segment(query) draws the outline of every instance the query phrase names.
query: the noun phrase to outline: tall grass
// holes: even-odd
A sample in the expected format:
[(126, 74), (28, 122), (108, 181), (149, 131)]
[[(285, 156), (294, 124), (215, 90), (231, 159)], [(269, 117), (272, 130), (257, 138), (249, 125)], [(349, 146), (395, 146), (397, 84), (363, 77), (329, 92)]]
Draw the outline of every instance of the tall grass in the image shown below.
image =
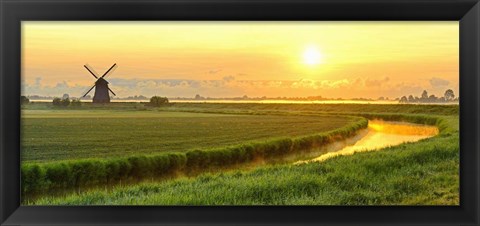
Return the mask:
[(178, 174), (192, 174), (198, 172), (231, 167), (236, 165), (260, 161), (267, 161), (294, 153), (304, 151), (353, 136), (359, 130), (368, 127), (368, 119), (355, 117), (356, 121), (346, 126), (327, 132), (292, 138), (278, 138), (263, 142), (258, 142), (209, 150), (195, 150), (182, 153), (164, 153), (153, 155), (142, 155), (123, 158), (93, 159), (62, 161), (47, 163), (28, 163), (22, 164), (21, 172), (22, 188), (22, 198), (26, 200), (39, 194), (46, 194), (58, 191), (74, 189), (78, 191), (92, 186), (107, 185), (134, 182), (145, 179), (168, 177)]
[[(421, 116), (417, 118), (387, 115), (383, 115), (383, 119), (425, 121), (445, 127), (438, 136), (413, 143), (404, 144), (374, 152), (363, 152), (350, 156), (339, 156), (321, 163), (317, 162), (297, 165), (281, 165), (261, 167), (252, 171), (242, 171), (208, 174), (193, 178), (185, 178), (158, 183), (147, 183), (131, 186), (120, 186), (113, 189), (98, 189), (79, 194), (74, 194), (62, 197), (45, 197), (27, 204), (44, 205), (459, 205), (459, 156), (458, 117), (444, 117), (435, 120)], [(378, 119), (381, 115), (371, 115)]]

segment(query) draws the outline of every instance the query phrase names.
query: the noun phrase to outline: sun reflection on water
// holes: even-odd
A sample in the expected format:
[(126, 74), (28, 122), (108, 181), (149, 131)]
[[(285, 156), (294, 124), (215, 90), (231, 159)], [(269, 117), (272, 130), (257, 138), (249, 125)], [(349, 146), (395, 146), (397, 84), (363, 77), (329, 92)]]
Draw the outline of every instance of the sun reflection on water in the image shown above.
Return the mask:
[(331, 152), (325, 153), (311, 160), (299, 161), (294, 164), (297, 164), (311, 162), (323, 161), (330, 158), (341, 155), (352, 155), (358, 152), (374, 151), (386, 147), (398, 145), (407, 142), (413, 142), (432, 137), (438, 134), (439, 132), (438, 128), (434, 126), (397, 122), (392, 122), (377, 120), (370, 120), (369, 122), (367, 134), (356, 142), (345, 146), (345, 147), (337, 149), (332, 149)]

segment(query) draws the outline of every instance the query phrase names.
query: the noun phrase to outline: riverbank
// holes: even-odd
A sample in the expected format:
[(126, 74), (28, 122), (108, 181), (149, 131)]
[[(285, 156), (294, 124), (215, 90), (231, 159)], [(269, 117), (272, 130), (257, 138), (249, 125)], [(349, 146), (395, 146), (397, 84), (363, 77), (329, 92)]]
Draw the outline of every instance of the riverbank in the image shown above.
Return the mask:
[(352, 112), (344, 113), (368, 118), (411, 122), (434, 125), (439, 129), (441, 135), (414, 143), (383, 149), (377, 152), (360, 153), (350, 156), (339, 156), (320, 163), (312, 163), (293, 166), (286, 164), (260, 167), (254, 170), (236, 170), (228, 172), (217, 172), (205, 174), (194, 178), (184, 178), (163, 182), (151, 182), (105, 189), (95, 189), (87, 192), (57, 197), (48, 197), (25, 203), (33, 205), (61, 205), (65, 204), (78, 205), (94, 204), (99, 205), (109, 204), (122, 205), (271, 205), (283, 204), (290, 205), (354, 205), (373, 204), (377, 205), (408, 204), (419, 204), (424, 205), (435, 204), (458, 205), (458, 157), (459, 153), (458, 132), (458, 116), (387, 113), (364, 113)]
[(373, 152), (364, 152), (349, 156), (340, 156), (323, 161), (297, 165), (281, 165), (262, 167), (252, 171), (242, 171), (208, 174), (195, 178), (185, 178), (162, 183), (145, 183), (140, 185), (125, 187), (120, 186), (113, 190), (95, 190), (80, 194), (54, 198), (45, 198), (29, 204), (48, 205), (212, 205), (419, 205), (459, 205), (459, 184), (458, 171), (459, 157), (458, 134), (458, 117), (440, 117), (436, 125), (441, 128), (440, 135), (414, 143), (403, 144)]

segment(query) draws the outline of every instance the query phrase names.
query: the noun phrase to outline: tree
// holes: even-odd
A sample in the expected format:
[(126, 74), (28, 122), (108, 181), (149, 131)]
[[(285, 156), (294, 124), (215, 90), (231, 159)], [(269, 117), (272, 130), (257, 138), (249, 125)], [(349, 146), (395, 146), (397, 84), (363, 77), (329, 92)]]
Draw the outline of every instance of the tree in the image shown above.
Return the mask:
[(456, 98), (455, 97), (453, 90), (449, 89), (445, 91), (444, 96), (446, 101), (452, 101)]
[(415, 102), (415, 97), (414, 99), (413, 95), (409, 95), (408, 100), (408, 102)]
[(69, 99), (69, 94), (64, 94), (63, 93), (62, 100)]
[(57, 98), (54, 98), (52, 102), (54, 106), (61, 106), (62, 104), (62, 100), (60, 98), (56, 97)]
[(25, 96), (21, 96), (20, 101), (22, 105), (27, 104), (31, 101)]
[(428, 99), (429, 102), (437, 102), (438, 98), (434, 95), (433, 94), (429, 96)]
[(167, 97), (154, 96), (150, 98), (150, 104), (151, 106), (155, 106), (158, 107), (169, 103), (169, 101)]
[(69, 98), (64, 98), (66, 99), (62, 99), (61, 104), (61, 105), (65, 107), (69, 106), (71, 101), (70, 100)]
[(71, 101), (70, 100), (69, 98), (63, 99), (57, 97), (55, 98), (54, 98), (52, 102), (54, 106), (65, 107), (69, 106)]
[(421, 95), (421, 99), (426, 100), (429, 98), (428, 93), (426, 90), (424, 90)]
[(406, 96), (402, 96), (399, 102), (402, 103), (407, 103), (408, 101), (407, 97)]
[(81, 100), (79, 99), (72, 99), (71, 104), (71, 106), (78, 107), (82, 106), (81, 105)]

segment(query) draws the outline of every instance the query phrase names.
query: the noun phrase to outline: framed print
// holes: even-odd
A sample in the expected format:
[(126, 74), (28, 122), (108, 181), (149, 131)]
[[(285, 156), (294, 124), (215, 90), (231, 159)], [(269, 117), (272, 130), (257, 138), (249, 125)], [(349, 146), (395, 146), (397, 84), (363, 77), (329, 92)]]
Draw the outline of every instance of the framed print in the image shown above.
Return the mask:
[(477, 1), (289, 1), (84, 1), (18, 1), (2, 0), (1, 5), (1, 151), (1, 225), (114, 225), (219, 224), (414, 225), (479, 225), (479, 111), (479, 55), (480, 7)]

